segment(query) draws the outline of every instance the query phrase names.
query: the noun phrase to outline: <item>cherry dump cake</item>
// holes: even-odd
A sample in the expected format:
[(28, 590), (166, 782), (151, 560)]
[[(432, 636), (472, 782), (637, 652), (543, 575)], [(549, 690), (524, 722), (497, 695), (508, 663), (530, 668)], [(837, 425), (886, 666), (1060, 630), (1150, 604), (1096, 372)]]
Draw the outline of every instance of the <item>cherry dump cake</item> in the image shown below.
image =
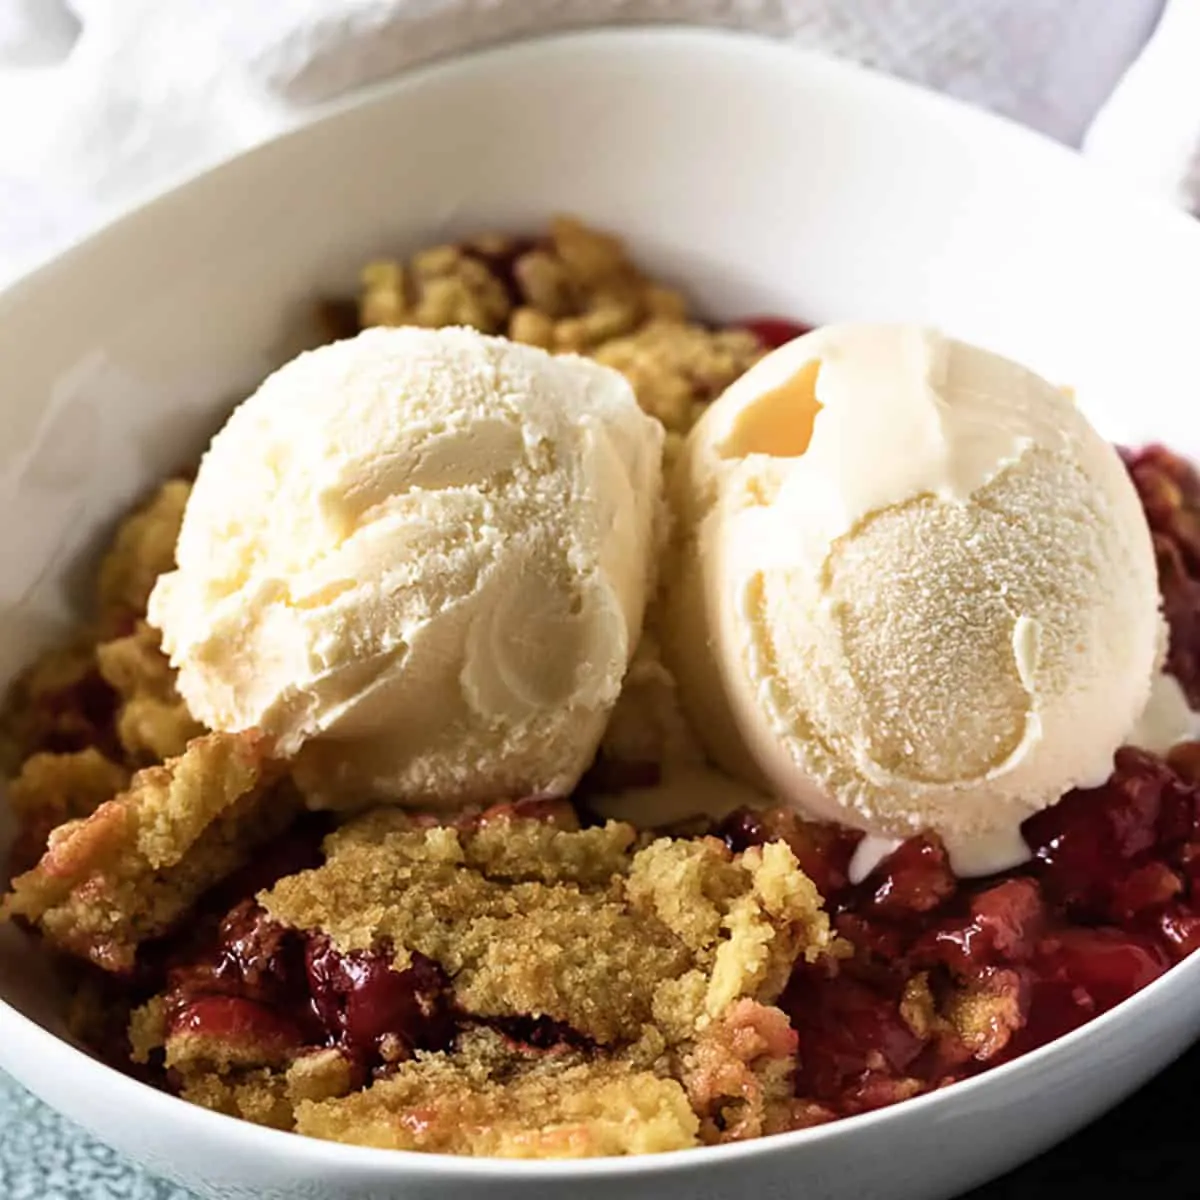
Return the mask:
[[(763, 520), (810, 484), (788, 474), (811, 458), (860, 383), (826, 364), (862, 361), (853, 337), (769, 376), (805, 329), (771, 317), (718, 328), (692, 317), (681, 294), (641, 273), (614, 238), (561, 218), (540, 238), (484, 237), (365, 267), (358, 304), (327, 307), (337, 335), (390, 326), (410, 332), (344, 341), (274, 387), (284, 435), (258, 394), (229, 422), (194, 479), (170, 479), (123, 523), (100, 569), (89, 621), (12, 683), (3, 722), (9, 802), (18, 824), (3, 912), (57, 953), (76, 997), (69, 1015), (77, 1036), (104, 1059), (195, 1103), (279, 1129), (377, 1147), (508, 1157), (566, 1157), (663, 1151), (805, 1128), (933, 1091), (1047, 1043), (1130, 997), (1200, 945), (1200, 754), (1184, 700), (1200, 708), (1200, 475), (1162, 447), (1111, 455), (1066, 407), (1012, 440), (1004, 472), (970, 482), (984, 522), (963, 533), (991, 581), (1009, 600), (1002, 631), (1016, 664), (989, 660), (990, 611), (956, 608), (990, 693), (979, 700), (986, 745), (987, 813), (973, 777), (947, 774), (947, 748), (893, 703), (906, 685), (875, 644), (919, 601), (920, 565), (887, 568), (904, 601), (855, 627), (853, 597), (833, 594), (866, 526), (875, 563), (914, 543), (899, 523), (911, 517), (925, 545), (943, 535), (934, 499), (880, 493), (878, 477), (851, 478), (843, 497), (870, 494), (871, 520), (822, 513), (843, 560), (826, 571), (851, 671), (861, 650), (886, 683), (867, 768), (818, 735), (812, 686), (834, 695), (845, 681), (796, 633), (771, 589), (781, 557), (755, 567), (733, 617), (721, 582), (774, 536)], [(1091, 694), (1054, 674), (1057, 610), (1003, 582), (1012, 529), (1032, 543), (1060, 532), (1021, 509), (1019, 460), (1031, 487), (1078, 488), (1070, 534), (1087, 551), (1071, 571), (1149, 567), (1153, 601), (1090, 611), (1093, 633), (1129, 615), (1132, 647), (1121, 660), (1070, 659), (1077, 675), (1129, 679), (1130, 712), (1166, 694), (1172, 735), (1129, 720), (1099, 754), (1109, 778), (1055, 746), (1057, 705), (1085, 711)], [(743, 662), (809, 723), (771, 727), (799, 748), (781, 767), (755, 743), (760, 717), (728, 682), (730, 663), (689, 665), (754, 609), (771, 627)], [(206, 482), (249, 427), (271, 443), (244, 471), (276, 509), (225, 511)], [(720, 570), (699, 618), (668, 599), (683, 532)], [(378, 424), (360, 436), (321, 422), (329, 391), (363, 391)], [(907, 340), (899, 357), (950, 355), (942, 380), (986, 368), (989, 386), (1017, 378), (961, 349)], [(431, 428), (418, 454), (399, 441), (361, 478), (333, 454)], [(392, 594), (403, 595), (404, 637), (375, 636)], [(1135, 517), (1113, 536), (1089, 515), (1124, 505)], [(307, 491), (304, 454), (320, 456), (322, 489)], [(393, 422), (386, 397), (401, 375), (407, 408)], [(1029, 794), (1006, 794), (990, 782), (1009, 769)], [(886, 368), (892, 343), (876, 332), (869, 349)], [(706, 688), (730, 687), (723, 711), (709, 710)], [(920, 801), (918, 816), (885, 803), (890, 794)], [(1049, 795), (1051, 767), (1079, 784)], [(1038, 719), (1009, 720), (1028, 692)], [(793, 651), (815, 684), (787, 675)], [(691, 619), (716, 622), (706, 636), (685, 635)]]

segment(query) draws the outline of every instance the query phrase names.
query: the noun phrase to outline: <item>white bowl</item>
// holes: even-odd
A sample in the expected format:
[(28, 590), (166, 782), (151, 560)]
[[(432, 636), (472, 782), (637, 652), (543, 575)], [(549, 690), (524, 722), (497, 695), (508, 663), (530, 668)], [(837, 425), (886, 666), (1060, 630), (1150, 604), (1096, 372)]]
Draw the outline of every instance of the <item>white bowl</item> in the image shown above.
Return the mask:
[[(924, 319), (1023, 359), (1072, 385), (1105, 433), (1120, 439), (1162, 438), (1185, 452), (1200, 452), (1194, 401), (1200, 394), (1200, 225), (1107, 190), (1068, 152), (1008, 125), (900, 84), (755, 39), (664, 29), (563, 37), (507, 48), (420, 72), (186, 184), (96, 235), (0, 295), (0, 655), (0, 676), (28, 658), (70, 613), (78, 569), (128, 502), (198, 449), (226, 406), (291, 349), (290, 332), (315, 295), (352, 289), (356, 268), (368, 257), (495, 226), (532, 230), (555, 210), (573, 211), (623, 234), (646, 265), (686, 284), (714, 316), (778, 312), (817, 321), (848, 317)], [(1049, 1146), (1130, 1092), (1184, 1048), (1200, 1028), (1200, 955), (1086, 1028), (993, 1073), (884, 1111), (760, 1142), (638, 1159), (568, 1163), (502, 1163), (350, 1148), (268, 1131), (196, 1108), (109, 1071), (57, 1036), (60, 997), (28, 944), (7, 930), (0, 948), (0, 1064), (45, 1101), (152, 1169), (213, 1196), (479, 1198), (490, 1200), (765, 1197), (942, 1197), (967, 1188)]]

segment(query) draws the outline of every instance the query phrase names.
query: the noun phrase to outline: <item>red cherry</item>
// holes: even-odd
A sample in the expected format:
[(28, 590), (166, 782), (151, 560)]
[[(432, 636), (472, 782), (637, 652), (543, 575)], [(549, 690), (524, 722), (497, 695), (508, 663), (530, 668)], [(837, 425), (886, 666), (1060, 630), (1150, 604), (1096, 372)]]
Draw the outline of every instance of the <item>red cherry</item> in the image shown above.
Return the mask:
[(409, 1048), (444, 1048), (452, 1036), (445, 995), (448, 981), (439, 967), (429, 959), (414, 954), (412, 965), (403, 971), (394, 969), (392, 954), (382, 951), (339, 951), (326, 935), (310, 935), (306, 952), (307, 975), (314, 1009), (332, 1040), (341, 1043), (354, 1055), (367, 1060), (375, 1055), (385, 1034)]
[(812, 330), (811, 326), (784, 318), (763, 316), (742, 320), (741, 326), (753, 333), (765, 349), (772, 350)]
[(1019, 877), (1006, 880), (977, 894), (971, 899), (969, 915), (961, 918), (947, 918), (934, 924), (916, 940), (912, 953), (912, 960), (921, 965), (941, 964), (960, 976), (974, 978), (982, 967), (1004, 963), (1021, 963), (1027, 959), (1049, 918), (1037, 881)]
[(299, 1047), (303, 1040), (298, 1026), (286, 1016), (265, 1005), (233, 996), (210, 995), (195, 999), (179, 1010), (169, 1022), (169, 1036), (192, 1034), (228, 1044), (257, 1048), (266, 1058), (284, 1054)]
[(957, 890), (957, 881), (951, 870), (944, 846), (934, 837), (926, 835), (909, 839), (885, 859), (864, 882), (862, 888), (867, 898), (864, 908), (887, 917), (901, 917), (928, 912), (938, 907)]
[(1035, 957), (1034, 968), (1040, 979), (1068, 983), (1085, 991), (1099, 1013), (1113, 1007), (1159, 977), (1171, 965), (1164, 951), (1145, 936), (1108, 927), (1092, 928), (1075, 927), (1058, 929), (1044, 941)]
[(830, 976), (818, 970), (802, 968), (795, 973), (778, 1006), (788, 1014), (799, 1038), (798, 1094), (823, 1100), (837, 1098), (868, 1069), (903, 1073), (919, 1054), (924, 1044), (902, 1020), (896, 1000), (845, 974)]
[(1200, 916), (1185, 910), (1180, 906), (1176, 905), (1168, 908), (1157, 916), (1156, 925), (1163, 941), (1174, 958), (1179, 961), (1200, 948)]

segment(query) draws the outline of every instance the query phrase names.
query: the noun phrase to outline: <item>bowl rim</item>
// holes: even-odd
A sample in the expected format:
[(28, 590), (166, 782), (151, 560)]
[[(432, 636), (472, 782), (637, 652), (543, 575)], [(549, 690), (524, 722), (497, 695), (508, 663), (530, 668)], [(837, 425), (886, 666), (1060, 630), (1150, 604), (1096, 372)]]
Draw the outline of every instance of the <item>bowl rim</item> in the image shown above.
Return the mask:
[(742, 29), (671, 22), (641, 21), (518, 36), (457, 53), (440, 55), (334, 98), (308, 106), (293, 121), (263, 139), (177, 173), (137, 193), (127, 203), (101, 213), (93, 224), (0, 283), (0, 307), (8, 303), (32, 280), (62, 267), (77, 251), (140, 220), (149, 209), (168, 204), (196, 184), (229, 172), (247, 159), (280, 144), (303, 138), (313, 127), (332, 123), (354, 111), (387, 103), (423, 81), (499, 60), (534, 57), (562, 46), (607, 43), (616, 48), (639, 46), (652, 41), (680, 48), (721, 49), (779, 64), (786, 60), (802, 63), (805, 74), (836, 86), (850, 84), (858, 90), (874, 90), (876, 101), (891, 102), (947, 127), (1003, 139), (1029, 153), (1039, 154), (1059, 171), (1090, 176), (1093, 186), (1118, 196), (1144, 219), (1173, 224), (1181, 235), (1200, 241), (1200, 220), (1158, 194), (1150, 193), (1083, 156), (1078, 150), (1009, 118), (880, 70), (772, 36)]
[[(564, 1181), (665, 1173), (772, 1153), (796, 1154), (815, 1144), (850, 1137), (885, 1122), (932, 1113), (1008, 1080), (1069, 1058), (1108, 1029), (1155, 1005), (1186, 1002), (1195, 975), (1200, 980), (1199, 954), (1173, 965), (1162, 976), (1114, 1008), (1042, 1047), (966, 1080), (892, 1105), (805, 1129), (734, 1143), (626, 1157), (526, 1160), (385, 1149), (340, 1143), (255, 1125), (246, 1120), (204, 1109), (128, 1076), (47, 1029), (0, 998), (0, 1030), (11, 1033), (47, 1063), (48, 1072), (84, 1072), (119, 1105), (127, 1097), (135, 1106), (160, 1106), (167, 1121), (195, 1122), (243, 1150), (285, 1156), (294, 1167), (400, 1176), (481, 1177)], [(1066, 174), (1091, 173), (1094, 187), (1121, 193), (1132, 218), (1175, 223), (1182, 235), (1200, 241), (1200, 222), (1161, 199), (1138, 192), (1089, 164), (1075, 151), (1009, 119), (868, 68), (766, 36), (740, 31), (661, 23), (644, 23), (559, 32), (511, 40), (428, 62), (306, 111), (303, 118), (273, 137), (174, 178), (117, 215), (94, 226), (0, 287), (0, 310), (20, 302), (23, 289), (70, 265), (77, 253), (96, 240), (114, 237), (139, 221), (148, 209), (166, 207), (198, 182), (234, 171), (240, 162), (281, 142), (302, 139), (312, 127), (335, 122), (359, 109), (386, 104), (429, 79), (503, 61), (510, 67), (587, 42), (621, 50), (655, 42), (681, 53), (693, 49), (756, 57), (767, 66), (802, 63), (805, 74), (839, 90), (852, 89), (899, 111), (899, 119), (917, 118), (972, 135), (1005, 140), (1027, 158), (1037, 154), (1049, 168)]]

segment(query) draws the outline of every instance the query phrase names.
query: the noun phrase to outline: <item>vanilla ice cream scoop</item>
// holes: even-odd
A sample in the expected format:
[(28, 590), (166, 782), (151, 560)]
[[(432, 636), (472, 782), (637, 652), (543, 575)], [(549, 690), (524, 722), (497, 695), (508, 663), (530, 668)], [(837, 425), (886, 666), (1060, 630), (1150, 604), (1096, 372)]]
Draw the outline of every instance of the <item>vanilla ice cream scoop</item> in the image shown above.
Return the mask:
[(980, 874), (1010, 866), (1028, 856), (1018, 825), (1074, 786), (1099, 784), (1146, 705), (1165, 643), (1151, 539), (1137, 495), (1115, 450), (1098, 436), (1068, 396), (1016, 363), (917, 326), (845, 325), (825, 328), (775, 350), (726, 391), (690, 434), (675, 480), (682, 535), (669, 595), (667, 652), (689, 715), (717, 763), (818, 817), (840, 821), (885, 838), (931, 829), (941, 835), (960, 874)]
[(591, 760), (639, 635), (660, 531), (662, 427), (642, 412), (622, 375), (578, 357), (561, 357), (466, 330), (376, 329), (302, 355), (267, 379), (234, 413), (202, 461), (179, 536), (177, 570), (159, 579), (148, 611), (179, 674), (178, 686), (194, 715), (214, 729), (263, 728), (296, 760), (296, 776), (313, 803), (334, 806), (379, 799), (442, 807), (570, 789)]

